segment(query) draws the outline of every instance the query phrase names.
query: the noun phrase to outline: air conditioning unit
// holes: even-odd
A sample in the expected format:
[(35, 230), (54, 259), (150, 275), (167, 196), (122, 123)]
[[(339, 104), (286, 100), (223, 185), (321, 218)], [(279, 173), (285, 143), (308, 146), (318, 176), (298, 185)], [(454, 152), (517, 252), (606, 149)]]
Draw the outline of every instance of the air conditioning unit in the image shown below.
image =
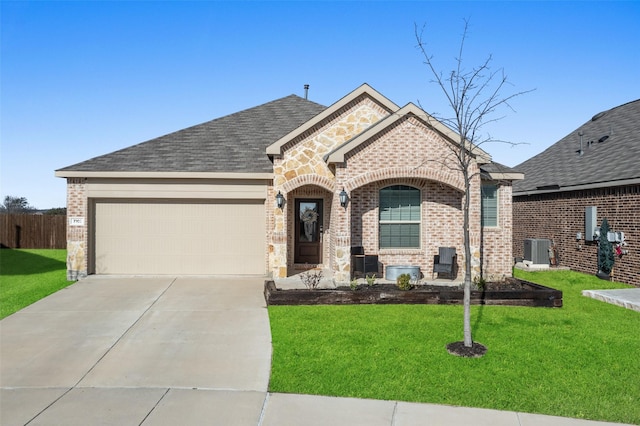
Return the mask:
[(538, 264), (549, 265), (549, 254), (550, 240), (546, 239), (524, 239), (524, 260), (530, 262), (534, 264)]

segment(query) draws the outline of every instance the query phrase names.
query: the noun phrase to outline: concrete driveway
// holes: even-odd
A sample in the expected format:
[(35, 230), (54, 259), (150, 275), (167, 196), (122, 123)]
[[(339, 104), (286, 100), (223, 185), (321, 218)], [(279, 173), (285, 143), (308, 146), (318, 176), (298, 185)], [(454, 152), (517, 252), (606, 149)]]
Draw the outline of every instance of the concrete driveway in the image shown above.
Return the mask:
[[(247, 417), (247, 424), (257, 424), (267, 391), (271, 357), (271, 341), (268, 315), (262, 294), (263, 278), (191, 277), (117, 277), (91, 276), (32, 305), (0, 322), (0, 423), (4, 425), (43, 424), (86, 425), (109, 424), (114, 425), (199, 424), (210, 415), (216, 424), (243, 424), (243, 417)], [(225, 423), (225, 415), (234, 420)]]

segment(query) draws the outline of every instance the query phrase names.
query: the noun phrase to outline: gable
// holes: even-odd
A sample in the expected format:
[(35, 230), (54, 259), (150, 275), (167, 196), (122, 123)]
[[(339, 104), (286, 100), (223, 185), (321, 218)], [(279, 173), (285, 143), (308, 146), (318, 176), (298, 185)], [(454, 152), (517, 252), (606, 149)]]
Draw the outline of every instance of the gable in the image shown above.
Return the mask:
[[(451, 141), (432, 128), (427, 126), (414, 116), (404, 115), (401, 119), (395, 120), (389, 125), (378, 124), (375, 131), (358, 144), (348, 141), (348, 148), (340, 159), (338, 167), (344, 167), (350, 176), (354, 176), (355, 181), (386, 179), (394, 177), (399, 178), (422, 178), (441, 183), (462, 191), (464, 187), (462, 176), (458, 169), (459, 167), (452, 157)], [(475, 171), (476, 164), (471, 163), (472, 171)], [(334, 156), (333, 152), (329, 157)]]
[[(343, 117), (347, 111), (352, 111), (355, 104), (361, 106), (368, 100), (371, 105), (377, 105), (379, 109), (390, 113), (397, 110), (398, 106), (389, 100), (366, 83), (341, 99), (322, 112), (267, 147), (266, 151), (268, 155), (279, 155), (283, 153), (283, 149), (285, 145), (300, 140), (306, 135), (326, 126), (330, 126), (341, 121), (340, 117)], [(343, 127), (346, 133), (339, 135), (343, 141), (357, 134), (353, 129), (347, 125)], [(356, 118), (352, 117), (347, 120), (357, 120), (353, 124), (359, 123), (363, 114)], [(369, 125), (376, 121), (370, 120)], [(365, 128), (358, 124), (358, 128)]]
[[(381, 134), (386, 132), (402, 123), (413, 123), (413, 126), (421, 127), (430, 133), (436, 134), (440, 137), (436, 139), (445, 141), (450, 144), (458, 145), (460, 139), (459, 135), (424, 111), (413, 104), (409, 103), (404, 107), (396, 111), (374, 126), (372, 126), (362, 133), (338, 147), (326, 156), (327, 163), (336, 163), (343, 162), (347, 153)], [(491, 157), (485, 152), (477, 146), (472, 146), (471, 150), (473, 155), (476, 156), (479, 163), (486, 163), (491, 161)], [(449, 144), (447, 152), (440, 152), (439, 155), (444, 155), (448, 156), (452, 152)], [(402, 147), (403, 144), (399, 141), (397, 147)]]
[(334, 149), (377, 123), (391, 113), (388, 102), (369, 92), (370, 88), (366, 85), (353, 92), (354, 96), (348, 96), (331, 107), (270, 147), (271, 152), (279, 152), (274, 161), (274, 178), (277, 186), (305, 175), (312, 175), (332, 181), (336, 178), (324, 160), (325, 156)]

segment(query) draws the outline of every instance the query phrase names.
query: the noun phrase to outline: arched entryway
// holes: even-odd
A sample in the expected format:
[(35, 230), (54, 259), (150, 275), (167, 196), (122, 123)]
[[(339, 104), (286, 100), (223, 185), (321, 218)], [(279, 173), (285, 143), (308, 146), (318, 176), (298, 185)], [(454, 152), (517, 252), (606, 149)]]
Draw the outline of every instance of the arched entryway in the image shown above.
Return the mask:
[(287, 214), (287, 263), (288, 277), (310, 269), (325, 269), (330, 268), (331, 258), (330, 254), (331, 248), (331, 218), (333, 194), (322, 187), (311, 185), (306, 185), (295, 189), (288, 193)]

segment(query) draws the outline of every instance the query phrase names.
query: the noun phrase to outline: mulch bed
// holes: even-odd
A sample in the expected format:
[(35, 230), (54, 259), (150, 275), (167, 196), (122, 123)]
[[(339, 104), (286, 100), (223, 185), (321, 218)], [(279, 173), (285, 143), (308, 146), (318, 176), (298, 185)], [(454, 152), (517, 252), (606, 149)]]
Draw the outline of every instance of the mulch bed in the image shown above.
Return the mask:
[(472, 346), (470, 347), (465, 346), (463, 341), (458, 341), (446, 345), (447, 351), (452, 355), (461, 357), (476, 358), (482, 357), (487, 351), (487, 347), (480, 343), (476, 342), (472, 342)]
[[(278, 289), (273, 281), (266, 281), (264, 291), (265, 299), (268, 305), (374, 304), (462, 304), (463, 290), (458, 286), (418, 285), (409, 290), (400, 290), (395, 284), (377, 284), (370, 286), (364, 283), (354, 289), (347, 287), (340, 287), (333, 289), (294, 289), (290, 290)], [(501, 282), (488, 282), (482, 290), (472, 290), (471, 295), (471, 304), (504, 305), (542, 307), (562, 307), (562, 292), (554, 289), (519, 279), (511, 278)]]

